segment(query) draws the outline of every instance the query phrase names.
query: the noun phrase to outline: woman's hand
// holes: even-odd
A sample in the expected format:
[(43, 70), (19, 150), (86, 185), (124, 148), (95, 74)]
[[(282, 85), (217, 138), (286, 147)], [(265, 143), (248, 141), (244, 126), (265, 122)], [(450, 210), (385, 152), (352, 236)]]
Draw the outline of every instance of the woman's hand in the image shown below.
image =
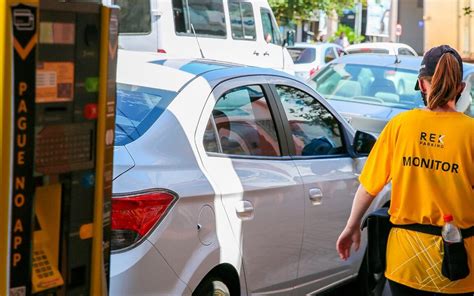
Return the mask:
[(350, 216), (347, 223), (345, 228), (340, 235), (337, 241), (336, 246), (337, 251), (341, 259), (346, 260), (350, 255), (350, 250), (353, 243), (355, 251), (359, 249), (361, 233), (360, 228), (360, 222), (364, 214), (367, 210), (371, 203), (374, 197), (367, 192), (361, 184), (356, 193), (354, 198)]
[(336, 246), (337, 251), (341, 259), (346, 260), (350, 257), (350, 249), (354, 243), (354, 249), (355, 251), (359, 250), (361, 233), (359, 227), (352, 227), (346, 226), (340, 235), (337, 241)]

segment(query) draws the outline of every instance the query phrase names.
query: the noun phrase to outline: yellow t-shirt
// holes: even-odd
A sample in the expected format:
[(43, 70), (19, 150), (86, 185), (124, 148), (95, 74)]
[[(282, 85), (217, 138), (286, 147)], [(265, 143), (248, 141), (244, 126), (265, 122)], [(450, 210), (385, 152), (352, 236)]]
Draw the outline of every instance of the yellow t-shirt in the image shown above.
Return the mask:
[[(399, 114), (390, 121), (381, 134), (369, 156), (360, 177), (361, 185), (374, 197), (388, 182), (392, 181), (392, 192), (390, 210), (391, 222), (395, 224), (410, 224), (415, 223), (442, 226), (444, 214), (452, 214), (456, 225), (461, 228), (467, 228), (474, 225), (474, 119), (457, 112), (435, 112), (417, 109)], [(468, 255), (470, 274), (467, 278), (452, 282), (441, 274), (442, 251), (442, 237), (397, 228), (393, 228), (388, 238), (386, 277), (394, 281), (417, 289), (442, 293), (459, 293), (474, 292), (474, 236), (464, 240)]]

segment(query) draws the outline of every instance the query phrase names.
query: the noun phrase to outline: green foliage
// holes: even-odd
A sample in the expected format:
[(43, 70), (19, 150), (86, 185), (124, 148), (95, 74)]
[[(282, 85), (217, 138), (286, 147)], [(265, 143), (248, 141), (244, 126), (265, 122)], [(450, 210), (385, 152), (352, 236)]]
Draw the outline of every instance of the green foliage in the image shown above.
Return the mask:
[(291, 20), (296, 16), (305, 19), (309, 17), (313, 14), (314, 10), (320, 10), (324, 11), (328, 14), (332, 14), (334, 11), (339, 14), (341, 13), (344, 8), (350, 8), (354, 6), (355, 0), (287, 0), (269, 0), (269, 3), (277, 19), (282, 20), (284, 19)]
[(354, 43), (359, 43), (365, 40), (365, 36), (356, 36), (355, 32), (351, 27), (344, 25), (339, 25), (337, 30), (334, 35), (328, 38), (329, 43), (330, 42), (334, 42), (343, 31), (348, 39), (349, 43), (353, 44)]

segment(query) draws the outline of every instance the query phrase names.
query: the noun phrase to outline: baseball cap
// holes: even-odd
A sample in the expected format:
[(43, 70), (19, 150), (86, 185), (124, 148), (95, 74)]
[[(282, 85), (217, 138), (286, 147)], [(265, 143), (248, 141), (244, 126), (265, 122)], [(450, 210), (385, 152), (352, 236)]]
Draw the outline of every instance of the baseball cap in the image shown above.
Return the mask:
[[(443, 54), (448, 53), (452, 54), (457, 60), (460, 66), (461, 78), (463, 74), (463, 63), (461, 58), (457, 51), (448, 45), (442, 45), (440, 46), (434, 47), (429, 50), (424, 54), (421, 65), (419, 71), (418, 77), (427, 76), (433, 76), (437, 65), (439, 60)], [(415, 87), (415, 90), (419, 90), (419, 83), (417, 79)]]

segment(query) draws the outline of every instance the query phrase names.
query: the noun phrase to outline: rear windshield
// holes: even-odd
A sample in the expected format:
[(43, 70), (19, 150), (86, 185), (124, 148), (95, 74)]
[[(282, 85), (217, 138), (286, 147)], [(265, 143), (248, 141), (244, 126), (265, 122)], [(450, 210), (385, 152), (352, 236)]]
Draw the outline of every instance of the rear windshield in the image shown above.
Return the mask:
[(292, 47), (294, 48), (288, 48), (288, 50), (295, 64), (301, 64), (314, 62), (316, 58), (316, 49), (314, 48), (298, 48)]
[(362, 53), (367, 53), (384, 54), (388, 54), (389, 52), (389, 50), (380, 48), (359, 48), (357, 49), (353, 49), (347, 50), (349, 54)]
[(135, 86), (124, 84), (117, 84), (117, 104), (116, 113), (115, 136), (115, 146), (125, 145), (137, 139), (147, 131), (151, 126), (161, 115), (173, 99), (176, 97), (177, 93), (172, 91)]
[(119, 33), (132, 33), (145, 34), (151, 32), (151, 17), (150, 0), (115, 0), (114, 3), (120, 7), (119, 26)]

